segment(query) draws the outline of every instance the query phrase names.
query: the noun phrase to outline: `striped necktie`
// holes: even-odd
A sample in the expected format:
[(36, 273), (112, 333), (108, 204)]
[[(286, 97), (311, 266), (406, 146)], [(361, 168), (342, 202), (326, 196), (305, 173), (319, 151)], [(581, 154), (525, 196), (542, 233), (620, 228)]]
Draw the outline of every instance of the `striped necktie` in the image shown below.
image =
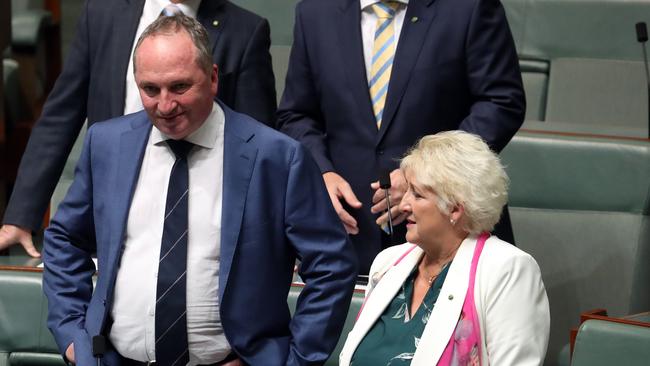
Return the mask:
[(158, 272), (156, 299), (155, 338), (156, 365), (186, 365), (189, 360), (186, 314), (186, 279), (187, 259), (189, 174), (187, 156), (194, 144), (183, 140), (166, 140), (168, 144), (174, 153), (176, 157), (169, 179)]
[(375, 117), (378, 130), (381, 127), (382, 119), (392, 67), (395, 51), (394, 42), (395, 44), (393, 20), (399, 3), (394, 1), (382, 2), (371, 4), (373, 10), (378, 18), (375, 33), (369, 87), (373, 110)]

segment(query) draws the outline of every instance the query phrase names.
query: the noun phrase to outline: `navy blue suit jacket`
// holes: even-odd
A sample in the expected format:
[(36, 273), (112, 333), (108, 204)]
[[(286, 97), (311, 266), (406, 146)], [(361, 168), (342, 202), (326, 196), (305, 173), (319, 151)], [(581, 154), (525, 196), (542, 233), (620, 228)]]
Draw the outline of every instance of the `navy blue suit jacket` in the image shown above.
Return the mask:
[[(224, 106), (225, 118), (222, 224), (219, 281), (220, 315), (226, 337), (236, 353), (249, 365), (304, 365), (324, 362), (336, 344), (345, 320), (356, 274), (356, 260), (341, 223), (333, 209), (318, 169), (309, 154), (299, 143)], [(87, 135), (72, 185), (45, 234), (44, 257), (44, 287), (49, 303), (48, 324), (62, 353), (73, 341), (78, 365), (94, 365), (89, 342), (94, 335), (105, 333), (112, 302), (114, 285), (122, 251), (128, 213), (151, 126), (145, 112), (140, 112), (91, 126)], [(306, 283), (292, 319), (286, 302), (296, 257), (301, 260), (301, 275)], [(120, 365), (120, 357), (113, 350), (103, 357), (107, 365)], [(96, 271), (90, 257), (93, 252), (98, 253), (97, 285), (92, 292), (92, 275)]]
[[(36, 230), (40, 228), (43, 216), (71, 149), (87, 117), (89, 125), (122, 115), (124, 110), (125, 80), (131, 51), (145, 0), (87, 0), (63, 69), (44, 107), (43, 112), (32, 133), (21, 163), (11, 199), (5, 212), (4, 223), (26, 227)], [(233, 109), (271, 125), (275, 122), (276, 97), (270, 53), (270, 28), (266, 20), (225, 0), (203, 0), (198, 10), (197, 18), (209, 32), (214, 62), (219, 68), (219, 88), (217, 97)]]
[[(377, 130), (368, 89), (360, 26), (360, 6), (358, 0), (304, 0), (297, 5), (293, 45), (285, 87), (278, 111), (278, 126), (282, 131), (304, 143), (315, 158), (322, 172), (335, 171), (347, 180), (364, 207), (353, 213), (359, 224), (360, 234), (352, 237), (360, 262), (362, 273), (368, 271), (373, 258), (381, 249), (380, 231), (370, 210), (372, 194), (370, 183), (377, 180), (379, 169), (395, 169), (408, 148), (423, 136), (446, 130), (460, 129), (480, 135), (497, 152), (503, 148), (522, 124), (525, 112), (525, 100), (515, 47), (501, 4), (498, 0), (410, 0), (395, 55), (381, 127)], [(403, 242), (404, 237), (398, 234), (393, 242)]]

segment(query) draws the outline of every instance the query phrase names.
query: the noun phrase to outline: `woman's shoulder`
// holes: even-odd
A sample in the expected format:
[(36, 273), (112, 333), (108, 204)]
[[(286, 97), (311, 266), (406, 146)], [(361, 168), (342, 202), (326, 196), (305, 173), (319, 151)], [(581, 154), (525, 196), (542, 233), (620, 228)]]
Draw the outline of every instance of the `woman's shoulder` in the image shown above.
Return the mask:
[(517, 272), (522, 271), (527, 272), (531, 271), (539, 273), (540, 269), (535, 259), (530, 254), (515, 246), (492, 235), (487, 241), (481, 256), (479, 263), (480, 267), (489, 268), (491, 272), (494, 271), (510, 272), (515, 271)]
[(412, 248), (416, 247), (416, 244), (407, 243), (403, 244), (389, 247), (381, 251), (375, 258), (372, 263), (370, 273), (376, 272), (383, 268), (393, 265), (402, 256), (408, 253)]

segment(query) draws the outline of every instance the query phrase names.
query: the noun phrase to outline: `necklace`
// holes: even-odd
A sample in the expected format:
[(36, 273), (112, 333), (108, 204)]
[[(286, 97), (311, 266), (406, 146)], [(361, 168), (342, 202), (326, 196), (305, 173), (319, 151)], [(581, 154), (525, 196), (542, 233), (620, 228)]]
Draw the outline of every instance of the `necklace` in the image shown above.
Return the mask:
[(430, 275), (423, 267), (422, 270), (424, 276), (425, 276), (429, 287), (431, 287), (434, 282), (440, 274), (446, 267), (450, 262), (448, 262), (442, 265), (440, 270), (437, 274), (433, 275)]

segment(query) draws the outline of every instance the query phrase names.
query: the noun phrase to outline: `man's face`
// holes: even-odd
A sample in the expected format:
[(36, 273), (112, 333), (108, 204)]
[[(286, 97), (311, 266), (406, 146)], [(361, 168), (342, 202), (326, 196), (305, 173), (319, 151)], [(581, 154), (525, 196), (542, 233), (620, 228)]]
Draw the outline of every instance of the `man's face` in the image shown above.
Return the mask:
[(183, 30), (172, 35), (157, 35), (145, 39), (137, 50), (135, 79), (138, 87), (144, 108), (156, 128), (173, 139), (183, 139), (199, 128), (211, 112), (213, 101), (217, 91), (217, 69), (215, 64), (209, 74), (202, 70), (196, 61), (196, 50), (188, 34)]

